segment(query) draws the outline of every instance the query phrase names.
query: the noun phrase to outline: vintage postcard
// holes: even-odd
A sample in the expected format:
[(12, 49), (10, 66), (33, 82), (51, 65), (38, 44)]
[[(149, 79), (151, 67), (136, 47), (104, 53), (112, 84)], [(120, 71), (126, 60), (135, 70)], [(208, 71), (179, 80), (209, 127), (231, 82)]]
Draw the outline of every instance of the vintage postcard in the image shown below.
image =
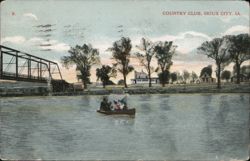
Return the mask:
[(247, 1), (233, 0), (214, 1), (167, 0), (0, 0), (0, 160), (149, 160), (242, 161), (249, 159), (250, 58), (249, 5)]

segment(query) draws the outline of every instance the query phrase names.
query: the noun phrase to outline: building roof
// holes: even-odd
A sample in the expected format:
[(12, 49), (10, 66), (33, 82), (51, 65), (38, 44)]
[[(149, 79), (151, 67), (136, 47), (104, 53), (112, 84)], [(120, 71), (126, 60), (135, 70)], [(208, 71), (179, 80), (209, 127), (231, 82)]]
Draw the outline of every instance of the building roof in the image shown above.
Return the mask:
[(209, 74), (205, 73), (204, 74), (199, 77), (201, 78), (212, 78)]
[(140, 72), (135, 71), (135, 79), (138, 78), (147, 78), (148, 77), (147, 72), (146, 74), (143, 70)]

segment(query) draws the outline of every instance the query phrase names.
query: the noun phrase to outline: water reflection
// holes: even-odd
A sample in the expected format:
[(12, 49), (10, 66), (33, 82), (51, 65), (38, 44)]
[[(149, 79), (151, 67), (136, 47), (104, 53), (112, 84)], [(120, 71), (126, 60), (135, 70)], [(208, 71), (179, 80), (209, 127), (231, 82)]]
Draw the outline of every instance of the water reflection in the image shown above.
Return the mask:
[(95, 112), (99, 107), (101, 96), (53, 97), (48, 97), (12, 98), (0, 99), (0, 119), (1, 123), (0, 142), (1, 149), (0, 154), (3, 158), (20, 159), (64, 159), (77, 160), (81, 159), (90, 160), (102, 159), (107, 160), (122, 160), (120, 159), (131, 160), (141, 159), (148, 160), (177, 160), (181, 159), (192, 160), (212, 160), (216, 159), (223, 160), (244, 158), (248, 155), (247, 148), (247, 143), (249, 139), (249, 133), (248, 129), (249, 121), (249, 95), (245, 94), (218, 94), (214, 95), (210, 94), (195, 94), (191, 95), (179, 94), (173, 95), (136, 95), (128, 97), (129, 105), (136, 108), (137, 113), (134, 117), (122, 116), (108, 116)]
[[(210, 108), (204, 108), (204, 114), (206, 121), (205, 131), (204, 134), (206, 135), (205, 139), (205, 144), (207, 151), (215, 156), (219, 159), (224, 159), (228, 160), (231, 158), (247, 158), (247, 144), (243, 140), (249, 139), (248, 132), (243, 130), (243, 129), (248, 127), (248, 121), (247, 114), (242, 114), (247, 110), (247, 106), (245, 105), (244, 101), (238, 104), (238, 99), (245, 100), (240, 98), (242, 96), (222, 95), (218, 95), (210, 104)], [(240, 151), (238, 147), (243, 147)], [(208, 102), (203, 102), (206, 103)]]

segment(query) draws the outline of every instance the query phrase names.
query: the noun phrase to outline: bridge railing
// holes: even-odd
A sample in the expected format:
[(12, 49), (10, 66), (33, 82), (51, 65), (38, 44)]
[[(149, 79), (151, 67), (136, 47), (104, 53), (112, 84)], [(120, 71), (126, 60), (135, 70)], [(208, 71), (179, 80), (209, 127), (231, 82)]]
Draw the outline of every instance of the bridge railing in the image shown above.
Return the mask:
[[(32, 81), (36, 81), (40, 82), (42, 81), (46, 81), (48, 76), (44, 78), (43, 74), (44, 70), (48, 72), (49, 76), (51, 79), (55, 79), (53, 77), (55, 73), (52, 69), (52, 67), (57, 70), (59, 74), (60, 80), (63, 80), (62, 77), (60, 69), (57, 63), (46, 59), (42, 58), (23, 52), (4, 46), (0, 45), (0, 79), (4, 79)], [(14, 72), (9, 72), (4, 70), (4, 64), (7, 64), (8, 66), (14, 64), (11, 62), (4, 62), (4, 58), (6, 57), (9, 56), (15, 59), (14, 66), (15, 69)], [(27, 66), (25, 66), (28, 70), (19, 70), (21, 61), (18, 60), (20, 59), (25, 60), (26, 63), (27, 61)], [(36, 72), (34, 72), (38, 75), (36, 77), (31, 71), (33, 70), (36, 69)], [(37, 64), (36, 68), (32, 68), (32, 64), (35, 64), (33, 63)], [(26, 74), (20, 73), (19, 71), (25, 71), (28, 73)], [(24, 65), (23, 66), (20, 67), (24, 67)]]

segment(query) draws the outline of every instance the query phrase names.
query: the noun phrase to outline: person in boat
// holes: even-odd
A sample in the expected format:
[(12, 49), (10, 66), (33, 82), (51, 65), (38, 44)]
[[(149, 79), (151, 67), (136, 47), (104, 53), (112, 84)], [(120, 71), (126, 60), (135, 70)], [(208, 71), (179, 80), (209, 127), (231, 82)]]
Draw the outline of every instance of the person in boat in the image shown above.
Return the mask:
[(124, 101), (123, 110), (128, 110), (127, 103), (125, 102)]
[(116, 101), (114, 101), (114, 110), (121, 110), (121, 108), (120, 104)]
[(107, 97), (103, 97), (103, 101), (102, 101), (100, 106), (100, 110), (105, 111), (111, 111), (111, 102), (108, 102), (108, 101)]

